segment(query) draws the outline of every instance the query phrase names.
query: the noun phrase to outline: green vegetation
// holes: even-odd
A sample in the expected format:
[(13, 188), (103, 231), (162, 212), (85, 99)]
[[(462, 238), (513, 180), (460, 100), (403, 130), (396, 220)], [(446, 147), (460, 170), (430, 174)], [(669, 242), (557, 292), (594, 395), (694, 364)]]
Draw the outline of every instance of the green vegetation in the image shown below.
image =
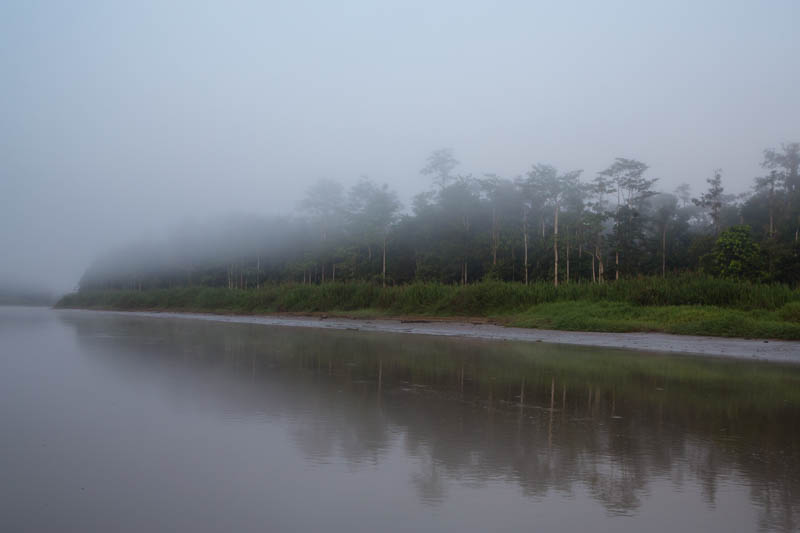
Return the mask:
[(78, 293), (63, 298), (61, 306), (119, 309), (151, 309), (237, 313), (318, 312), (364, 316), (401, 316), (482, 317), (511, 325), (571, 330), (660, 332), (800, 340), (800, 143), (789, 143), (763, 153), (764, 176), (756, 178), (751, 193), (737, 196), (726, 194), (720, 169), (707, 179), (708, 189), (693, 198), (687, 183), (670, 193), (657, 191), (647, 163), (619, 157), (592, 179), (583, 181), (581, 171), (560, 171), (551, 165), (537, 164), (515, 179), (454, 174), (459, 164), (449, 149), (433, 151), (421, 173), (431, 176), (433, 189), (415, 196), (411, 211), (403, 213), (396, 193), (365, 178), (347, 190), (336, 181), (322, 180), (310, 188), (300, 205), (301, 216), (266, 219), (254, 217), (186, 227), (166, 241), (120, 249), (96, 261), (83, 275)]
[(65, 296), (57, 306), (126, 310), (164, 310), (235, 313), (320, 312), (353, 316), (400, 316), (487, 317), (508, 325), (569, 330), (605, 331), (657, 331), (673, 333), (766, 338), (800, 339), (800, 291), (778, 284), (770, 285), (691, 275), (662, 278), (625, 279), (607, 284), (577, 283), (563, 284), (558, 287), (546, 282), (527, 284), (489, 281), (466, 285), (450, 285), (420, 282), (384, 288), (369, 282), (331, 282), (317, 285), (279, 284), (248, 290), (202, 287), (163, 289), (144, 291), (83, 291)]
[(458, 164), (450, 150), (434, 151), (421, 172), (432, 177), (432, 189), (419, 193), (405, 210), (390, 187), (363, 178), (348, 189), (336, 181), (322, 180), (308, 189), (297, 214), (285, 217), (234, 217), (209, 223), (187, 223), (163, 241), (124, 247), (99, 258), (83, 275), (79, 290), (128, 289), (145, 290), (197, 285), (235, 289), (258, 288), (266, 284), (298, 283), (313, 285), (334, 281), (367, 281), (387, 286), (426, 282), (466, 285), (487, 280), (527, 283), (545, 280), (555, 286), (590, 281), (599, 285), (607, 281), (695, 272), (712, 276), (768, 283), (800, 284), (800, 143), (787, 143), (778, 150), (765, 150), (762, 166), (767, 174), (754, 180), (752, 191), (736, 196), (725, 193), (721, 170), (707, 179), (708, 189), (693, 194), (686, 183), (672, 193), (657, 189), (658, 180), (651, 176), (648, 165), (635, 159), (615, 158), (609, 166), (586, 179), (581, 171), (561, 171), (547, 164), (536, 164), (513, 180), (493, 175), (454, 174)]
[(527, 312), (514, 317), (511, 324), (516, 326), (565, 330), (619, 332), (641, 331), (661, 332), (690, 335), (706, 335), (730, 337), (800, 339), (800, 321), (789, 321), (784, 319), (784, 307), (777, 311), (727, 309), (716, 306), (637, 306), (620, 302), (559, 302), (536, 306)]
[(763, 262), (759, 246), (752, 240), (749, 227), (745, 226), (733, 226), (722, 233), (715, 244), (712, 256), (714, 269), (721, 277), (740, 279), (757, 280), (762, 276), (763, 268)]

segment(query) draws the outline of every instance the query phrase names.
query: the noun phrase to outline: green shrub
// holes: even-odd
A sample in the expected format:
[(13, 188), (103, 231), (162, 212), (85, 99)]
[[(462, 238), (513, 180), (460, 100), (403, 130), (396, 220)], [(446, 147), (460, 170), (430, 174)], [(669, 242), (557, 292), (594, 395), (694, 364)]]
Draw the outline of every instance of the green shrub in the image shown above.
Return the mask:
[(785, 304), (778, 312), (780, 318), (785, 321), (799, 323), (800, 325), (800, 301), (794, 301)]
[(797, 338), (800, 321), (800, 291), (778, 284), (763, 284), (697, 275), (684, 275), (664, 278), (656, 277), (623, 280), (601, 284), (582, 282), (565, 283), (558, 287), (546, 281), (528, 284), (485, 281), (464, 286), (425, 282), (383, 288), (378, 284), (366, 282), (338, 282), (319, 285), (287, 284), (267, 285), (258, 289), (244, 290), (215, 287), (190, 287), (144, 291), (85, 291), (64, 296), (56, 306), (63, 307), (145, 310), (149, 309), (215, 312), (261, 313), (268, 312), (354, 312), (367, 310), (381, 314), (445, 316), (512, 316), (522, 326), (611, 331), (669, 331), (680, 333)]

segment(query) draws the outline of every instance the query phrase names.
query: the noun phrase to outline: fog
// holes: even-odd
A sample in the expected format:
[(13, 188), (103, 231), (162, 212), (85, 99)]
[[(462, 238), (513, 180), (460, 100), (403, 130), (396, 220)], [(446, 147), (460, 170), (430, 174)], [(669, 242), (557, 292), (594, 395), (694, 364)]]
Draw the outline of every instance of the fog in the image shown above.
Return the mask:
[(364, 174), (390, 185), (408, 207), (411, 196), (430, 187), (430, 176), (419, 174), (431, 150), (451, 147), (460, 163), (455, 172), (515, 177), (541, 161), (566, 169), (582, 169), (589, 179), (620, 156), (646, 161), (661, 190), (670, 191), (688, 181), (696, 196), (717, 167), (723, 169), (726, 192), (744, 192), (760, 174), (763, 150), (800, 138), (800, 106), (797, 101), (800, 4), (796, 1), (618, 2), (399, 2), (76, 2), (12, 0), (0, 4), (0, 278), (15, 283), (70, 291), (96, 255), (123, 242), (161, 238), (172, 228), (188, 220), (208, 220), (231, 213), (285, 214), (295, 209), (309, 185), (323, 177), (351, 184)]

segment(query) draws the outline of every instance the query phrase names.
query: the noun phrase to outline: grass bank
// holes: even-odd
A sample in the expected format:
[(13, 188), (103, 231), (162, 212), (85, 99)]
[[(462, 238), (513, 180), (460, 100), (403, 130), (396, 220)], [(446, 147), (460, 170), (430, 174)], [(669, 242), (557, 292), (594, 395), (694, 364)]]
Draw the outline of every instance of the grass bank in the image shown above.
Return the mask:
[(56, 307), (127, 310), (162, 310), (234, 313), (324, 312), (334, 314), (368, 316), (486, 317), (514, 326), (568, 330), (621, 332), (642, 331), (733, 337), (800, 339), (800, 291), (781, 285), (760, 285), (695, 276), (682, 276), (669, 278), (642, 278), (604, 284), (572, 283), (556, 287), (544, 282), (527, 285), (515, 283), (485, 282), (462, 286), (433, 283), (419, 283), (387, 288), (360, 282), (313, 285), (283, 284), (248, 290), (201, 287), (162, 289), (143, 291), (87, 291), (65, 295)]

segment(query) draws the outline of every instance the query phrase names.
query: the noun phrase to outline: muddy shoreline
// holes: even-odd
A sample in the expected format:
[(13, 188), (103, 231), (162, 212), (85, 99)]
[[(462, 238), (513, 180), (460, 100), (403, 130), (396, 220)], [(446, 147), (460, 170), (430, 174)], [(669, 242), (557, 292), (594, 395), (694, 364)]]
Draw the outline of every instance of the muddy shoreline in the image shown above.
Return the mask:
[(478, 320), (466, 322), (462, 321), (415, 318), (401, 319), (379, 318), (374, 319), (331, 317), (324, 315), (309, 316), (287, 315), (231, 315), (199, 313), (139, 311), (122, 311), (59, 309), (58, 313), (86, 313), (109, 314), (157, 318), (176, 318), (235, 323), (259, 324), (269, 326), (299, 327), (443, 336), (495, 340), (504, 340), (578, 345), (730, 358), (800, 364), (800, 341), (769, 340), (676, 335), (660, 333), (625, 333), (581, 332), (507, 327)]

